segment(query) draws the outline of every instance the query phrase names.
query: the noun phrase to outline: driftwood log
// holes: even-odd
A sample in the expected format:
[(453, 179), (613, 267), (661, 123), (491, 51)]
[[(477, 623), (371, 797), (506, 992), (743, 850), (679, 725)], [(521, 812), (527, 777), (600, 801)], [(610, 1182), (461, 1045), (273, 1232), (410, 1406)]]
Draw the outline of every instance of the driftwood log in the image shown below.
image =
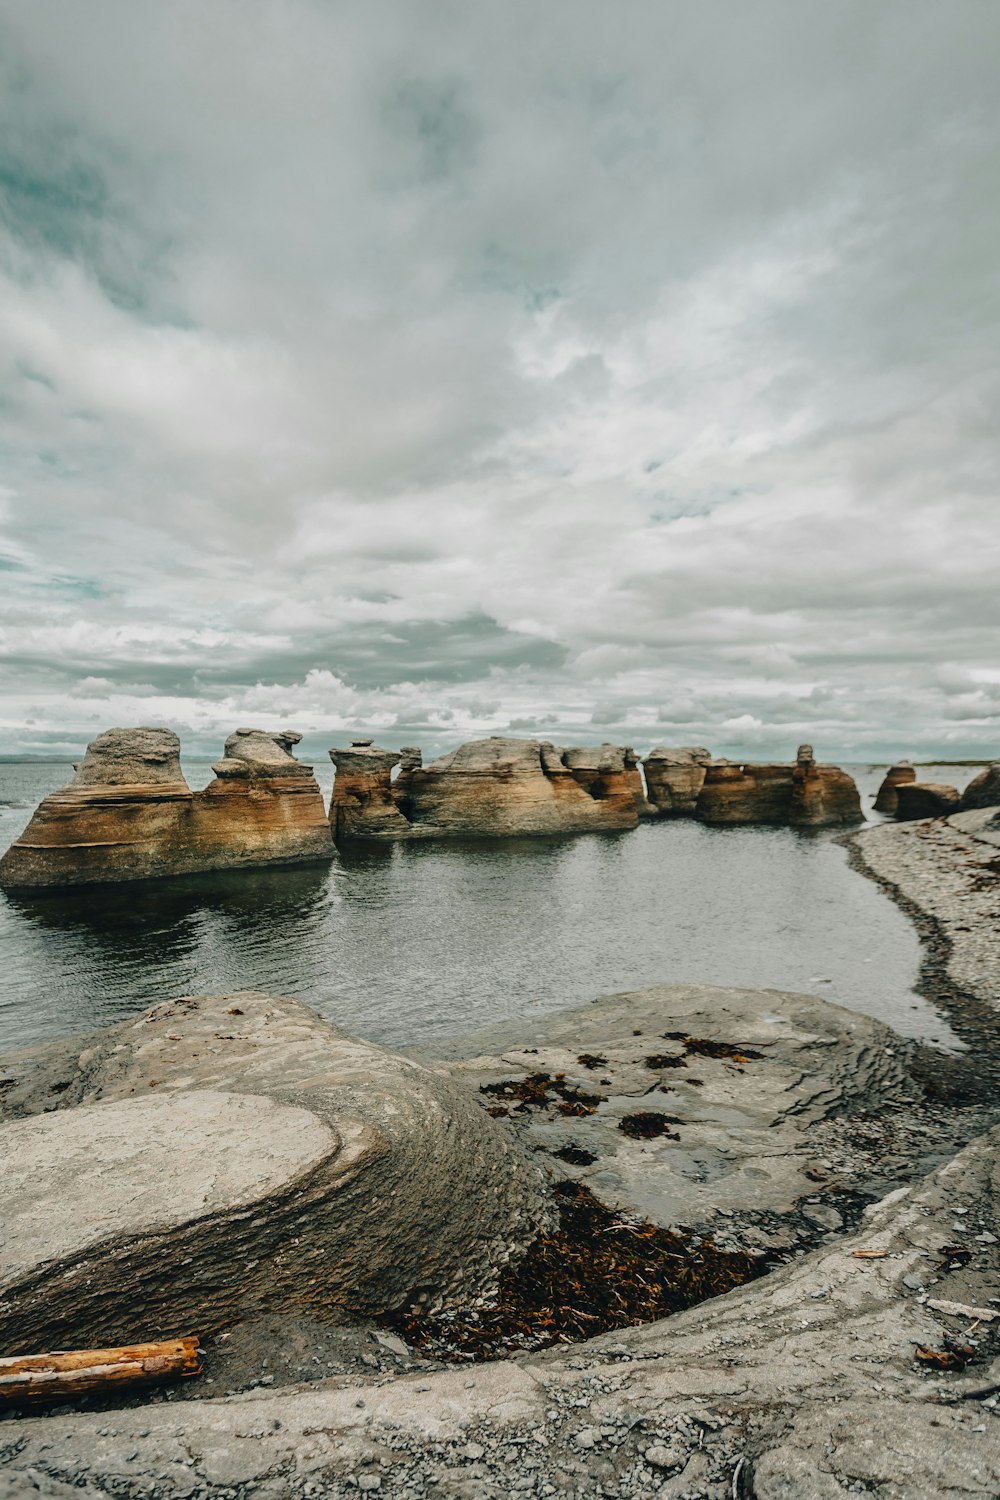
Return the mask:
[(201, 1372), (202, 1366), (197, 1337), (109, 1348), (74, 1351), (58, 1351), (40, 1355), (0, 1358), (0, 1404), (17, 1406), (56, 1401), (81, 1395), (116, 1391), (120, 1388), (195, 1376)]

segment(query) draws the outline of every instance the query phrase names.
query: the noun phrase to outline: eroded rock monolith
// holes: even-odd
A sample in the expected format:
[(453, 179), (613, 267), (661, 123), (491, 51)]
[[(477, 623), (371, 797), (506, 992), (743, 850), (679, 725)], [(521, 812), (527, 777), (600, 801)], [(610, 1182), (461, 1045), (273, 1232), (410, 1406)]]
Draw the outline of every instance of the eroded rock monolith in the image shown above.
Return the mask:
[(894, 817), (898, 806), (898, 788), (902, 785), (910, 785), (916, 782), (916, 769), (907, 761), (900, 761), (890, 767), (881, 783), (873, 804), (875, 811)]
[(309, 766), (299, 763), (290, 752), (301, 736), (240, 728), (226, 740), (224, 759), (215, 765), (216, 779), (202, 791), (192, 793), (180, 768), (180, 739), (167, 728), (109, 730), (91, 742), (71, 784), (43, 799), (25, 830), (0, 861), (0, 886), (28, 890), (165, 877), (223, 868), (298, 862), (332, 857), (333, 849), (321, 792)]
[(706, 770), (712, 760), (712, 753), (704, 747), (675, 747), (659, 746), (652, 749), (643, 761), (649, 798), (659, 815), (667, 817), (694, 816), (697, 798), (705, 780)]
[(844, 826), (863, 821), (859, 794), (853, 778), (837, 767), (816, 763), (811, 746), (801, 746), (794, 764), (745, 764), (711, 763), (706, 769), (705, 780), (696, 802), (696, 818), (710, 824), (759, 824), (800, 827)]

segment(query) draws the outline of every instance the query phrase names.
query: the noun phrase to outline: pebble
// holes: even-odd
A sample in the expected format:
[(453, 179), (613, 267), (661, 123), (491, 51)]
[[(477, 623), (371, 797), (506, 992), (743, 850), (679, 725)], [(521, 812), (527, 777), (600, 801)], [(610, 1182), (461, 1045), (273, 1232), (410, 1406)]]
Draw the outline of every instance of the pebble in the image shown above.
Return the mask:
[(675, 1446), (662, 1444), (655, 1444), (646, 1449), (644, 1456), (647, 1462), (655, 1467), (667, 1470), (679, 1468), (685, 1461), (687, 1456), (686, 1451)]

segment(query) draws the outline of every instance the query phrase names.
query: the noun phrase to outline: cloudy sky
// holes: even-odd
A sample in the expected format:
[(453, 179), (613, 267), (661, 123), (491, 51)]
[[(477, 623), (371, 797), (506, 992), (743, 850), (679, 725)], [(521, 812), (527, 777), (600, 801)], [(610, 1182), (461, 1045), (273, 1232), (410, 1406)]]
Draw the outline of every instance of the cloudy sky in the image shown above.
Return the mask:
[(566, 742), (705, 743), (720, 753), (789, 753), (805, 738), (828, 756), (1000, 753), (1000, 526), (997, 446), (1000, 210), (996, 0), (538, 0), (469, 5), (466, 0), (0, 0), (0, 752), (75, 750), (108, 725), (170, 723), (191, 749), (214, 750), (236, 724), (298, 727), (320, 748), (354, 731), (433, 749), (504, 730)]

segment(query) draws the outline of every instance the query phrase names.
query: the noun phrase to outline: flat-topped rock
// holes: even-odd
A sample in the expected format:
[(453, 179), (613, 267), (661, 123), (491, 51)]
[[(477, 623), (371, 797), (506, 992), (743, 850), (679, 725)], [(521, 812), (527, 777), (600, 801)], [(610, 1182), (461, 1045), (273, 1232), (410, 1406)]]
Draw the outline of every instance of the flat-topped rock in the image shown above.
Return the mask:
[[(347, 1036), (294, 1000), (245, 992), (169, 1001), (121, 1025), (3, 1057), (0, 1144), (7, 1162), (16, 1160), (13, 1232), (8, 1218), (7, 1284), (0, 1298), (0, 1346), (8, 1353), (63, 1347), (92, 1347), (220, 1329), (253, 1316), (308, 1307), (318, 1318), (487, 1295), (504, 1263), (522, 1252), (551, 1213), (540, 1170), (460, 1085), (430, 1069)], [(80, 1203), (81, 1225), (65, 1224), (66, 1203)], [(21, 1243), (45, 1261), (28, 1269)], [(42, 1245), (44, 1221), (51, 1225), (51, 1248)], [(129, 1197), (135, 1198), (135, 1217), (129, 1228)]]
[(960, 809), (962, 805), (962, 795), (956, 788), (947, 784), (924, 782), (897, 785), (897, 797), (896, 818), (900, 821), (908, 821), (945, 816)]
[[(591, 1159), (578, 1165), (560, 1160), (559, 1171), (589, 1187), (603, 1202), (671, 1229), (741, 1212), (782, 1209), (815, 1192), (815, 1129), (823, 1120), (880, 1111), (906, 1087), (905, 1046), (880, 1022), (802, 994), (692, 985), (664, 985), (608, 997), (543, 1018), (526, 1036), (522, 1021), (455, 1038), (448, 1049), (469, 1055), (450, 1064), (455, 1076), (488, 1088), (542, 1074), (558, 1081), (546, 1102), (522, 1109), (516, 1093), (490, 1092), (490, 1104), (504, 1110), (528, 1149), (553, 1157), (571, 1147)], [(664, 1127), (649, 1137), (628, 1134), (629, 1122), (659, 1115)]]
[[(467, 743), (425, 765), (414, 746), (400, 752), (379, 749), (367, 741), (330, 752), (337, 769), (330, 814), (336, 838), (404, 839), (442, 837), (498, 837), (614, 831), (634, 828), (647, 807), (637, 760), (632, 749), (607, 745), (564, 749), (551, 743), (499, 737)], [(392, 769), (400, 764), (398, 783), (392, 782)]]
[(175, 1295), (203, 1319), (209, 1312), (192, 1306), (192, 1281), (218, 1275), (213, 1265), (247, 1249), (247, 1236), (239, 1230), (249, 1211), (281, 1215), (283, 1202), (321, 1165), (343, 1174), (357, 1165), (358, 1153), (308, 1110), (262, 1098), (199, 1090), (176, 1095), (138, 1097), (4, 1123), (0, 1128), (0, 1143), (5, 1157), (3, 1222), (0, 1231), (0, 1324), (5, 1352), (14, 1352), (20, 1320), (31, 1321), (33, 1305), (45, 1300), (45, 1319), (84, 1329), (99, 1319), (110, 1295), (120, 1318), (138, 1321), (147, 1298), (146, 1281), (163, 1266), (164, 1257), (190, 1252), (189, 1267)]
[(811, 746), (801, 746), (795, 762), (788, 764), (734, 764), (714, 762), (706, 768), (704, 783), (697, 798), (695, 816), (709, 824), (759, 824), (800, 827), (844, 826), (863, 821), (860, 797), (854, 780), (840, 768), (816, 763)]
[(107, 731), (91, 743), (72, 783), (42, 801), (23, 833), (0, 860), (0, 887), (28, 890), (165, 877), (211, 870), (332, 858), (333, 846), (322, 795), (309, 767), (298, 762), (289, 751), (300, 737), (292, 733), (240, 729), (226, 741), (225, 758), (215, 765), (216, 778), (202, 791), (192, 793), (182, 775), (179, 759), (180, 741), (169, 729), (122, 729)]
[[(380, 841), (395, 841), (415, 836), (411, 824), (398, 805), (391, 773), (402, 760), (405, 752), (384, 749), (367, 740), (354, 740), (350, 748), (332, 748), (328, 753), (336, 769), (329, 814), (333, 837), (337, 840), (359, 838)], [(420, 752), (411, 750), (407, 756), (408, 770), (412, 770), (414, 758), (420, 764)]]
[(643, 760), (649, 800), (656, 808), (658, 815), (667, 817), (694, 816), (697, 799), (705, 780), (706, 770), (713, 758), (711, 752), (703, 747), (678, 747), (656, 746)]

